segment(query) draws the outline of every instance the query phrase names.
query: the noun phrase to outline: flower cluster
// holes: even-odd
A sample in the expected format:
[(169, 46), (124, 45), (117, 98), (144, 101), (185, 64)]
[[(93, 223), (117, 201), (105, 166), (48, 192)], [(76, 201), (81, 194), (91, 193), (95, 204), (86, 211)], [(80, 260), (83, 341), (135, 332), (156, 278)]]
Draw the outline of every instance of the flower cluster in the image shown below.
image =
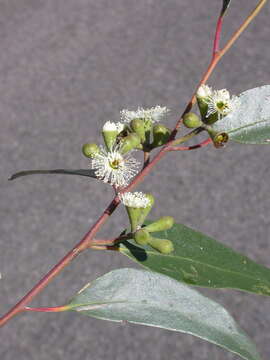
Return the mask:
[[(139, 108), (135, 111), (123, 110), (120, 113), (121, 122), (117, 122), (107, 121), (102, 128), (102, 134), (105, 146), (99, 146), (95, 144), (83, 144), (83, 151), (84, 155), (92, 160), (91, 166), (97, 178), (118, 188), (126, 186), (136, 174), (140, 165), (138, 161), (130, 155), (133, 150), (139, 150), (148, 151), (153, 148), (163, 145), (169, 138), (171, 130), (160, 124), (154, 126), (154, 123), (159, 121), (169, 110), (165, 107), (158, 106), (147, 109)], [(138, 203), (143, 200), (139, 193), (124, 196), (124, 201)]]
[(207, 85), (201, 85), (197, 92), (197, 98), (205, 100), (203, 101), (208, 105), (207, 109), (206, 118), (208, 118), (212, 115), (217, 114), (217, 120), (219, 120), (233, 111), (239, 106), (239, 99), (236, 95), (231, 97), (229, 91), (225, 89), (218, 90), (214, 90)]

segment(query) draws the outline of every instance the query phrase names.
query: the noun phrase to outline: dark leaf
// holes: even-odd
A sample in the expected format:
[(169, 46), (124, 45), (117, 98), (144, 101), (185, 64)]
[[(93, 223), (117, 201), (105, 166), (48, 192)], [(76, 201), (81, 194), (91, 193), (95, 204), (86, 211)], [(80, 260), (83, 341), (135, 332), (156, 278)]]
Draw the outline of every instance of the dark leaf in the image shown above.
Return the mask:
[(121, 243), (119, 251), (141, 265), (153, 271), (162, 273), (175, 279), (190, 284), (204, 287), (217, 288), (232, 288), (252, 292), (257, 294), (270, 296), (270, 269), (260, 265), (230, 248), (203, 234), (183, 225), (175, 224), (172, 228), (166, 231), (155, 233), (155, 237), (172, 240), (174, 247), (174, 251), (168, 255), (162, 254), (148, 246), (142, 247), (136, 244), (134, 240), (128, 240)]
[(87, 169), (80, 169), (76, 170), (68, 169), (55, 169), (53, 170), (27, 170), (18, 172), (12, 175), (9, 179), (9, 180), (13, 180), (17, 178), (30, 175), (41, 174), (58, 174), (77, 175), (89, 177), (96, 178), (94, 171), (95, 170)]
[(221, 12), (221, 16), (223, 16), (227, 10), (230, 4), (231, 0), (223, 0), (223, 4)]

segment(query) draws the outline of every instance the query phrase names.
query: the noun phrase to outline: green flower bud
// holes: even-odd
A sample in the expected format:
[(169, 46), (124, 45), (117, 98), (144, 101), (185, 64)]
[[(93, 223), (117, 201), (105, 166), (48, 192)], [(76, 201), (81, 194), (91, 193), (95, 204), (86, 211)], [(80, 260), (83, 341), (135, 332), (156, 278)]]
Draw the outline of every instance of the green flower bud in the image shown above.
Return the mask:
[(163, 254), (168, 254), (174, 251), (173, 243), (170, 240), (166, 239), (162, 239), (151, 237), (150, 238), (148, 241), (148, 243), (150, 246), (158, 251)]
[(142, 143), (144, 143), (146, 138), (145, 137), (145, 130), (144, 121), (141, 119), (133, 119), (130, 124), (131, 127), (134, 132), (139, 136)]
[(150, 119), (145, 119), (144, 121), (145, 135), (146, 139), (145, 141), (147, 145), (150, 143), (152, 130), (153, 124), (152, 120)]
[(157, 124), (153, 126), (153, 141), (152, 146), (155, 147), (165, 145), (163, 144), (167, 143), (171, 133), (171, 130), (166, 127), (165, 126), (160, 124)]
[(121, 150), (120, 150), (122, 154), (124, 154), (128, 152), (138, 146), (139, 146), (140, 142), (141, 141), (139, 136), (135, 133), (130, 133), (129, 135), (124, 138), (123, 139), (121, 145)]
[(137, 244), (142, 245), (146, 245), (148, 242), (150, 238), (150, 236), (149, 232), (144, 229), (141, 229), (139, 230), (135, 233), (134, 238)]
[(87, 143), (82, 146), (82, 151), (83, 155), (87, 157), (88, 158), (93, 158), (98, 154), (100, 150), (99, 148), (96, 144), (92, 143)]
[(188, 128), (196, 128), (201, 126), (202, 125), (202, 121), (201, 120), (195, 113), (189, 112), (184, 115), (183, 120), (184, 125)]
[(173, 226), (174, 222), (174, 218), (170, 216), (163, 216), (158, 220), (150, 224), (143, 228), (143, 229), (148, 231), (149, 232), (154, 232), (163, 231), (169, 229)]
[(155, 200), (153, 195), (151, 194), (145, 194), (149, 201), (149, 205), (147, 207), (140, 209), (141, 211), (137, 220), (137, 225), (140, 226), (142, 225), (150, 212), (154, 204)]

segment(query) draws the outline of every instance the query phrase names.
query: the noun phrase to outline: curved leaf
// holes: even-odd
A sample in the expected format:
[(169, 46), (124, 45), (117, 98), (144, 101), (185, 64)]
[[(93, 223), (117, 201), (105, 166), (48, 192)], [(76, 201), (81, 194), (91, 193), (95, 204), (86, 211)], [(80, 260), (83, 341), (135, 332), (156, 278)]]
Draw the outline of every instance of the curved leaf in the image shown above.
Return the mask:
[(270, 296), (270, 269), (258, 264), (230, 248), (203, 234), (183, 225), (175, 224), (172, 228), (166, 231), (155, 233), (155, 237), (172, 240), (174, 247), (174, 252), (168, 255), (162, 254), (148, 246), (141, 247), (136, 244), (134, 240), (128, 240), (122, 243), (119, 249), (121, 253), (127, 256), (141, 265), (153, 271), (162, 273), (175, 279), (190, 284), (204, 287), (217, 288), (232, 288), (252, 292), (257, 294)]
[(9, 179), (9, 180), (13, 180), (17, 178), (30, 175), (41, 174), (59, 174), (76, 175), (85, 176), (89, 177), (96, 178), (95, 173), (95, 171), (90, 169), (79, 169), (75, 170), (69, 169), (54, 169), (52, 170), (27, 170), (18, 172), (12, 175)]
[(226, 132), (231, 140), (241, 143), (250, 144), (270, 144), (270, 85), (264, 86), (248, 90), (239, 95), (240, 105), (231, 113), (214, 124), (213, 126), (217, 131)]
[(259, 360), (260, 357), (254, 345), (229, 314), (222, 306), (203, 296), (196, 291), (166, 276), (152, 272), (134, 269), (119, 269), (104, 275), (82, 289), (72, 300), (68, 306), (69, 310), (73, 310), (92, 317), (119, 322), (124, 321), (167, 329), (191, 334), (220, 346), (248, 360)]

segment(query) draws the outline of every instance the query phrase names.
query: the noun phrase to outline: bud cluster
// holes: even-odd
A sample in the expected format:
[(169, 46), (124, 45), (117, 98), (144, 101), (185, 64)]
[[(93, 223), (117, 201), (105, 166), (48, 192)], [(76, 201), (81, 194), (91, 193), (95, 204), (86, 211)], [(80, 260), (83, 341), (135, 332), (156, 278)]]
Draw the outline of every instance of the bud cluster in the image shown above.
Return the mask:
[(162, 239), (151, 236), (152, 233), (167, 230), (172, 227), (174, 223), (174, 219), (169, 216), (164, 216), (156, 221), (142, 228), (137, 230), (134, 235), (134, 239), (138, 245), (148, 245), (163, 254), (167, 254), (171, 253), (174, 249), (173, 244), (170, 240), (166, 239)]
[(136, 192), (132, 193), (128, 192), (120, 195), (121, 202), (125, 205), (128, 215), (130, 223), (131, 229), (135, 242), (140, 245), (148, 245), (160, 252), (164, 254), (172, 253), (173, 249), (173, 245), (171, 241), (166, 239), (162, 239), (153, 237), (150, 233), (158, 232), (170, 229), (174, 223), (174, 219), (169, 216), (164, 216), (152, 223), (146, 226), (142, 227), (143, 223), (150, 212), (154, 203), (154, 197), (150, 194), (144, 194), (141, 192)]
[(167, 143), (171, 133), (171, 130), (165, 126), (161, 124), (156, 124), (170, 111), (165, 107), (157, 106), (149, 109), (145, 109), (139, 108), (135, 111), (123, 110), (121, 112), (121, 118), (127, 125), (129, 130), (137, 135), (140, 139), (140, 144), (138, 148), (147, 151)]

